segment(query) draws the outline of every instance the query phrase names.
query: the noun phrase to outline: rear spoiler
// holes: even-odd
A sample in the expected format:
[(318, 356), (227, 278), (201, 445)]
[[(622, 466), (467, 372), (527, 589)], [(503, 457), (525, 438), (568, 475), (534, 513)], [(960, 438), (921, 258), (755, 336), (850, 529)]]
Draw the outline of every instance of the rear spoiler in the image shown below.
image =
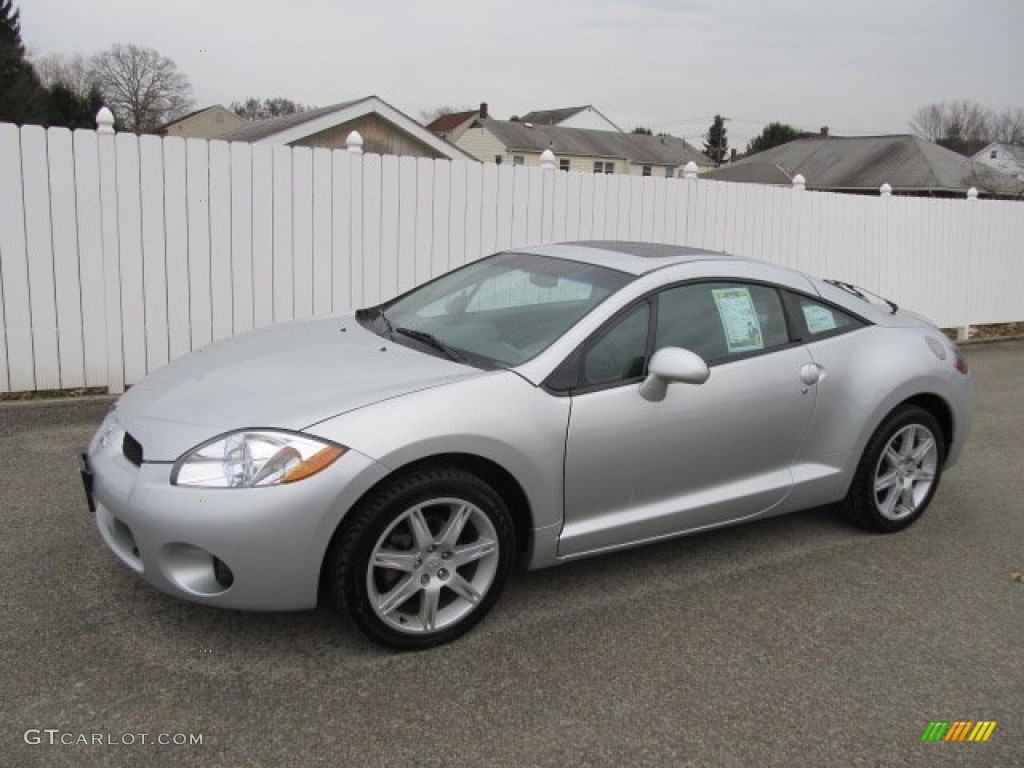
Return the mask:
[(825, 282), (842, 290), (870, 304), (879, 304), (887, 306), (891, 314), (895, 314), (899, 308), (896, 303), (888, 299), (866, 289), (861, 288), (850, 283), (832, 279), (826, 279)]

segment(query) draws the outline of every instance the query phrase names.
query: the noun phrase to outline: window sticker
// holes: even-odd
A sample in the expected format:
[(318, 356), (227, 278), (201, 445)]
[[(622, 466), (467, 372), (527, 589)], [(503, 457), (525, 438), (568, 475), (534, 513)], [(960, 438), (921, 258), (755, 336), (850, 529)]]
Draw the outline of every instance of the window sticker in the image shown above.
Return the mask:
[(764, 342), (759, 320), (749, 289), (742, 287), (711, 289), (713, 294), (725, 334), (729, 353), (731, 354), (764, 349)]
[(828, 309), (819, 305), (809, 304), (801, 306), (809, 333), (816, 334), (825, 332), (836, 329), (837, 325), (834, 314)]

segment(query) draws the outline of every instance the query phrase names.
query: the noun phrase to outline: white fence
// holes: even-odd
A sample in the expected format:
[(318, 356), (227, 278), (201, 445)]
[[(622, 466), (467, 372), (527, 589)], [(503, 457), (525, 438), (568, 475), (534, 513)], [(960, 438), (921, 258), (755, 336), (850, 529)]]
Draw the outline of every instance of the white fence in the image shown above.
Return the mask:
[(543, 169), (356, 154), (338, 151), (24, 127), (0, 123), (0, 392), (106, 386), (117, 392), (168, 361), (215, 339), (286, 319), (326, 315), (377, 302), (462, 263), (509, 246), (572, 239), (628, 239), (704, 246), (763, 259), (860, 284), (930, 316), (945, 327), (1024, 320), (1024, 204), (1012, 202), (850, 196), (706, 181), (567, 173)]

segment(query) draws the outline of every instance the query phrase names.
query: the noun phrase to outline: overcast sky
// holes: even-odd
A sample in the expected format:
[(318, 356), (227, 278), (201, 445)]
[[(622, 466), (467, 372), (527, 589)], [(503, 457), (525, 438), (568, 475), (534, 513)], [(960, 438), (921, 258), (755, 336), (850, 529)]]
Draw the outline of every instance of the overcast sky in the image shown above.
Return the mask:
[(471, 108), (487, 100), (493, 117), (504, 118), (536, 109), (592, 104), (625, 130), (644, 125), (700, 142), (716, 112), (728, 117), (729, 144), (740, 149), (770, 121), (782, 121), (810, 131), (827, 124), (839, 135), (904, 132), (915, 107), (934, 101), (970, 98), (997, 109), (1024, 106), (1024, 0), (560, 0), (520, 0), (510, 3), (484, 0), (341, 2), (337, 0), (14, 0), (21, 11), (23, 39), (33, 53), (93, 53), (118, 42), (150, 46), (174, 60), (192, 82), (197, 107), (249, 97), (281, 96), (319, 106), (374, 94), (413, 117), (440, 105)]

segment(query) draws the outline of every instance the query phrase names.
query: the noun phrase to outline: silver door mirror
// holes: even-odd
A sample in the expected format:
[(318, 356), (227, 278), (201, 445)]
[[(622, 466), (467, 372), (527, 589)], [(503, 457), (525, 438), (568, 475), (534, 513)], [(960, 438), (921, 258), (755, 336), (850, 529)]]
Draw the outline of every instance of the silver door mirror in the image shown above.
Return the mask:
[(710, 377), (710, 371), (705, 361), (698, 355), (688, 350), (676, 347), (666, 347), (656, 351), (651, 360), (648, 375), (640, 386), (640, 395), (649, 401), (659, 401), (664, 399), (668, 384), (674, 382), (701, 385)]

